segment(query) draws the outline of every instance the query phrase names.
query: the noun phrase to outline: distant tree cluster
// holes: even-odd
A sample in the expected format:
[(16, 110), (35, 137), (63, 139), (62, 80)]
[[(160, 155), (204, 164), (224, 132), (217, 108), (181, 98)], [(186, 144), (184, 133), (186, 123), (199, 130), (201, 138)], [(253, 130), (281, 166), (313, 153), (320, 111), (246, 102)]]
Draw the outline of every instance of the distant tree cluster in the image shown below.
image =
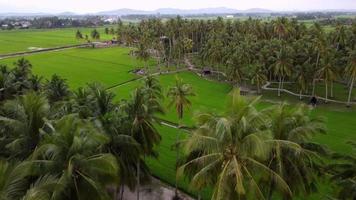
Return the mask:
[(118, 25), (118, 39), (129, 46), (135, 45), (142, 52), (138, 55), (144, 55), (143, 51), (153, 50), (158, 58), (169, 66), (173, 61), (179, 66), (188, 53), (193, 53), (198, 60), (200, 66), (209, 66), (228, 75), (228, 79), (236, 85), (247, 81), (255, 85), (259, 90), (266, 81), (279, 81), (279, 92), (284, 88), (284, 82), (291, 81), (296, 83), (300, 95), (305, 94), (315, 95), (315, 87), (318, 82), (323, 82), (325, 86), (325, 99), (334, 98), (333, 83), (339, 80), (344, 82), (349, 89), (348, 102), (352, 101), (352, 91), (356, 77), (356, 23), (347, 26), (337, 23), (328, 31), (318, 22), (309, 27), (295, 19), (280, 18), (270, 21), (264, 21), (256, 19), (249, 19), (244, 21), (234, 20), (224, 20), (220, 18), (213, 20), (188, 20), (179, 17), (163, 22), (159, 19), (142, 20), (139, 24)]
[(19, 29), (24, 28), (35, 28), (39, 29), (56, 28), (82, 27), (87, 27), (102, 26), (110, 23), (106, 22), (102, 17), (96, 16), (87, 16), (85, 17), (78, 18), (56, 17), (47, 17), (25, 18), (9, 18), (0, 20), (0, 28), (9, 30), (17, 28)]

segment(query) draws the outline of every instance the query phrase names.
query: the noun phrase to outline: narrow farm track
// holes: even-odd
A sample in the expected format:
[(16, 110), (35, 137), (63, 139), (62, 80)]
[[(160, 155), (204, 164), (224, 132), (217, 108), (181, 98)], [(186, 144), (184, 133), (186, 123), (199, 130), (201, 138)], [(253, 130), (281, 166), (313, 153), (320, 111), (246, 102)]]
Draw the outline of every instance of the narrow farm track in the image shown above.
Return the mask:
[[(270, 87), (269, 86), (273, 83), (279, 83), (277, 82), (270, 82), (266, 81), (268, 82), (264, 85), (262, 87), (263, 90), (274, 91), (276, 91), (281, 90), (279, 91), (284, 92), (297, 97), (306, 97), (310, 98), (313, 96), (311, 95), (307, 95), (303, 94), (301, 95), (293, 92), (286, 89), (281, 89)], [(318, 99), (329, 102), (341, 104), (347, 104), (347, 102), (343, 101), (335, 100), (331, 99), (327, 99), (323, 97), (318, 96)], [(350, 104), (352, 104), (356, 105), (356, 102), (350, 102)]]
[[(112, 86), (107, 87), (106, 89), (108, 90), (115, 89), (119, 87), (123, 86), (132, 82), (141, 80), (145, 77), (142, 76), (137, 78), (136, 78), (126, 81), (116, 84)], [(175, 74), (181, 72), (187, 71), (189, 70), (184, 68), (182, 69), (172, 71), (158, 72), (150, 74), (152, 76), (157, 76), (171, 74)]]
[(0, 60), (3, 59), (7, 58), (11, 58), (20, 56), (24, 56), (29, 55), (41, 53), (50, 52), (60, 51), (70, 49), (83, 47), (87, 47), (91, 45), (92, 44), (85, 43), (87, 44), (82, 44), (72, 45), (64, 46), (49, 48), (45, 48), (37, 50), (31, 51), (18, 52), (14, 53), (4, 54), (0, 54)]

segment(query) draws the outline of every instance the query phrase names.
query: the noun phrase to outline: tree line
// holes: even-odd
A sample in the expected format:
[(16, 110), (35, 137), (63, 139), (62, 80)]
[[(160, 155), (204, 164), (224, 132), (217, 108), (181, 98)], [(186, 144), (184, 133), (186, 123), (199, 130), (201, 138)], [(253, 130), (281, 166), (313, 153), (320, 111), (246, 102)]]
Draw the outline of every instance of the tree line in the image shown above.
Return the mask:
[(165, 64), (167, 66), (174, 64), (180, 66), (188, 54), (200, 66), (208, 66), (218, 71), (225, 72), (232, 83), (237, 84), (245, 83), (254, 85), (259, 93), (262, 85), (267, 81), (278, 81), (279, 96), (286, 82), (294, 82), (294, 86), (300, 95), (307, 94), (312, 96), (317, 95), (315, 87), (319, 84), (324, 84), (326, 103), (329, 98), (334, 98), (334, 82), (342, 82), (348, 89), (348, 95), (347, 100), (348, 104), (354, 100), (352, 92), (356, 76), (356, 23), (348, 26), (336, 24), (332, 30), (326, 30), (317, 22), (309, 26), (294, 19), (280, 18), (269, 21), (264, 21), (257, 19), (249, 19), (244, 21), (236, 20), (225, 20), (220, 17), (215, 20), (189, 20), (178, 17), (163, 22), (159, 19), (142, 20), (139, 24), (120, 24), (116, 31), (119, 39), (125, 45), (138, 47), (138, 57), (147, 61), (150, 56), (157, 58), (159, 65)]
[[(92, 27), (103, 26), (111, 23), (106, 22), (102, 17), (98, 16), (92, 16), (70, 17), (58, 17), (54, 16), (55, 17), (12, 17), (0, 19), (0, 26), (7, 25), (6, 29), (11, 30), (11, 29), (24, 28), (47, 29), (59, 28), (82, 27)], [(27, 27), (23, 27), (24, 23)]]

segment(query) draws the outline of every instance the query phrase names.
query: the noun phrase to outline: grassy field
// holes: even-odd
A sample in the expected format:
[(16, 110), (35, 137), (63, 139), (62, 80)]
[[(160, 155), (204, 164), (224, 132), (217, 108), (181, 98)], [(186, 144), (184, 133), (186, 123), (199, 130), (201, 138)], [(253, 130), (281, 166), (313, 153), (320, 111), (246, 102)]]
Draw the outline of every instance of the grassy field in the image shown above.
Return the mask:
[[(84, 43), (84, 40), (78, 40), (74, 37), (77, 30), (80, 30), (85, 37), (86, 33), (90, 38), (90, 32), (95, 28), (65, 28), (63, 29), (33, 29), (25, 30), (27, 29), (17, 30), (0, 30), (0, 54), (3, 54), (17, 52), (28, 51), (32, 48), (45, 48), (76, 44)], [(101, 39), (112, 39), (112, 35), (106, 35), (104, 32), (104, 28), (96, 28), (100, 33)]]
[[(102, 83), (106, 86), (111, 86), (137, 77), (129, 71), (143, 64), (133, 59), (128, 55), (129, 49), (117, 47), (118, 48), (96, 49), (75, 49), (56, 52), (51, 52), (32, 55), (26, 57), (34, 65), (33, 69), (35, 73), (43, 76), (47, 78), (56, 73), (67, 79), (71, 87), (74, 88), (81, 86), (89, 82), (97, 81)], [(327, 121), (328, 134), (315, 137), (315, 141), (329, 146), (332, 150), (340, 152), (346, 152), (350, 149), (345, 143), (350, 140), (356, 140), (356, 108), (348, 109), (343, 106), (338, 106), (330, 104), (319, 106), (312, 111), (312, 115), (321, 115), (326, 117)], [(226, 96), (231, 89), (230, 85), (223, 83), (219, 83), (203, 79), (195, 74), (187, 72), (182, 72), (177, 75), (182, 78), (185, 82), (191, 84), (197, 96), (192, 97), (192, 106), (185, 114), (183, 122), (186, 125), (191, 126), (195, 123), (192, 119), (194, 112), (201, 111), (211, 111), (222, 112), (224, 108)], [(157, 126), (162, 138), (161, 144), (157, 149), (160, 155), (158, 160), (152, 159), (147, 159), (148, 163), (154, 175), (167, 182), (173, 185), (175, 178), (175, 153), (171, 146), (174, 144), (177, 131), (179, 131), (181, 138), (189, 136), (188, 134), (181, 131), (163, 126)], [(292, 104), (299, 102), (297, 98), (283, 94), (281, 98), (276, 97), (275, 92), (265, 92), (258, 108), (262, 109), (282, 100), (287, 101)], [(140, 84), (140, 81), (134, 81), (110, 90), (116, 94), (116, 100), (127, 98), (132, 91)], [(158, 76), (165, 93), (174, 83), (176, 74)], [(326, 184), (321, 184), (321, 192), (312, 196), (307, 199), (317, 199), (324, 198), (324, 195), (330, 191), (330, 187)], [(167, 108), (167, 114), (162, 118), (177, 122), (176, 114), (173, 108)], [(193, 192), (189, 187), (188, 180), (181, 179), (178, 186), (188, 192)], [(201, 192), (203, 199), (208, 199), (211, 193), (211, 189), (207, 189)], [(0, 64), (7, 64), (11, 65), (16, 59), (5, 59), (0, 61)], [(164, 105), (168, 106), (168, 101), (164, 100)], [(151, 65), (155, 64), (152, 60)], [(340, 89), (336, 87), (335, 90)]]
[[(32, 64), (34, 73), (44, 76), (46, 78), (50, 78), (51, 75), (55, 73), (67, 79), (71, 88), (76, 88), (90, 82), (99, 82), (108, 87), (131, 79), (137, 76), (129, 71), (137, 67), (142, 67), (143, 63), (132, 58), (129, 54), (130, 49), (126, 48), (115, 47), (113, 48), (108, 48), (96, 49), (88, 48), (72, 49), (63, 51), (42, 53), (25, 56)], [(10, 59), (6, 59), (0, 60), (0, 64), (6, 64), (11, 67), (18, 58), (12, 58)]]
[[(355, 108), (349, 109), (342, 106), (332, 105), (323, 105), (311, 111), (311, 114), (315, 116), (324, 116), (327, 121), (328, 134), (315, 137), (315, 142), (323, 144), (329, 147), (332, 151), (343, 152), (347, 152), (351, 148), (344, 143), (351, 140), (356, 140), (356, 112)], [(224, 108), (224, 102), (227, 95), (231, 88), (229, 85), (210, 81), (202, 79), (194, 74), (187, 72), (179, 73), (179, 77), (183, 78), (186, 83), (191, 83), (197, 96), (191, 98), (193, 106), (186, 112), (184, 119), (184, 124), (190, 126), (194, 124), (192, 118), (194, 111), (211, 111), (222, 112)], [(162, 140), (161, 145), (157, 149), (160, 154), (158, 160), (149, 160), (148, 163), (154, 175), (173, 185), (175, 178), (175, 161), (176, 153), (171, 149), (175, 141), (175, 136), (178, 130), (160, 126), (159, 130), (162, 136)], [(260, 109), (274, 105), (270, 101), (277, 102), (284, 100), (291, 104), (300, 103), (296, 98), (284, 95), (282, 98), (269, 98), (277, 94), (265, 93), (261, 101), (257, 106)], [(121, 98), (126, 98), (128, 93), (140, 84), (136, 82), (131, 83), (112, 90)], [(308, 199), (316, 199), (325, 198), (325, 194), (329, 193), (331, 190), (328, 183), (320, 182), (320, 193), (311, 195)], [(164, 75), (159, 78), (166, 92), (168, 87), (174, 85), (175, 75)], [(167, 113), (163, 118), (173, 121), (177, 121), (176, 115), (173, 109), (167, 109)], [(188, 192), (192, 192), (189, 187), (187, 180), (179, 180), (179, 186)], [(204, 200), (208, 199), (212, 191), (208, 189), (201, 193)], [(180, 131), (181, 137), (187, 137), (187, 133)], [(167, 105), (167, 100), (164, 104)]]

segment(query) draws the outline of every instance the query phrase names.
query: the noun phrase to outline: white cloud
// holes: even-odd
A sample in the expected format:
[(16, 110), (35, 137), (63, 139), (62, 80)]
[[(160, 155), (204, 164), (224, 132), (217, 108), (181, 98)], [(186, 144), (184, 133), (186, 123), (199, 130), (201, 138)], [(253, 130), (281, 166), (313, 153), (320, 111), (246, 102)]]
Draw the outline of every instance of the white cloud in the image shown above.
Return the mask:
[(27, 11), (38, 12), (55, 11), (59, 12), (64, 11), (72, 11), (82, 13), (93, 12), (123, 8), (128, 8), (146, 10), (153, 10), (159, 8), (168, 8), (166, 7), (187, 9), (196, 8), (219, 7), (227, 7), (239, 9), (258, 8), (263, 8), (275, 10), (303, 10), (326, 9), (356, 9), (356, 0), (148, 0), (72, 0), (0, 0), (0, 12)]

